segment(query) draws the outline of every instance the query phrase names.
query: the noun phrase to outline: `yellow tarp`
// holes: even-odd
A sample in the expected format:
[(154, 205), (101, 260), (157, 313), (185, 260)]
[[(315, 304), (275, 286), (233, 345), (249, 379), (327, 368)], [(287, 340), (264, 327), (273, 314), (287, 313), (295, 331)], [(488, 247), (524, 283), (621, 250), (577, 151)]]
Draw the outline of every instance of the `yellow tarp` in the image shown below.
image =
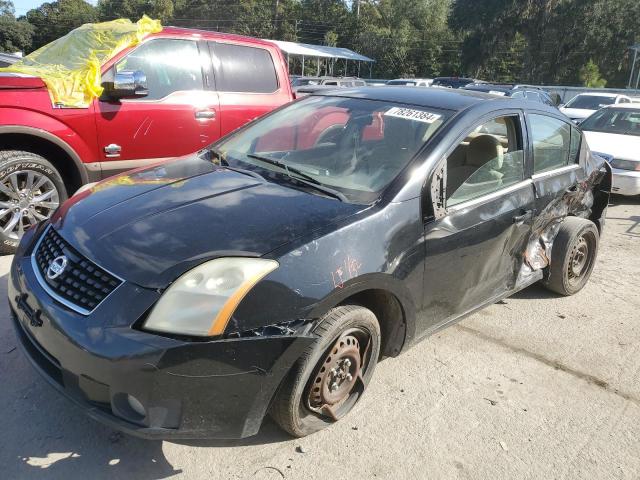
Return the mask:
[(94, 98), (98, 97), (103, 93), (100, 68), (104, 63), (124, 49), (135, 45), (148, 35), (163, 30), (159, 20), (153, 20), (145, 15), (138, 22), (134, 23), (127, 19), (121, 19), (100, 23), (83, 25), (64, 36), (44, 46), (28, 55), (18, 62), (6, 68), (0, 68), (0, 72), (11, 72), (39, 76), (47, 86), (54, 105), (69, 107), (87, 108)]

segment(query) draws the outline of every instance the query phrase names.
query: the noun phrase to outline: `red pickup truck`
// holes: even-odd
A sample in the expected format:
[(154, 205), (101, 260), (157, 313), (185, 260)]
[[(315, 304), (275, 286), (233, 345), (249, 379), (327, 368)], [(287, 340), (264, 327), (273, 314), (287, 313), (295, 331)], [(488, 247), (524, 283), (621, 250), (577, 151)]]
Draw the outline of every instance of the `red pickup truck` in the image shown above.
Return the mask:
[(50, 95), (40, 78), (4, 73), (0, 75), (0, 253), (11, 253), (17, 245), (23, 231), (31, 225), (49, 217), (58, 205), (83, 184), (166, 158), (195, 152), (242, 125), (293, 99), (286, 62), (276, 44), (254, 38), (171, 27), (166, 27), (159, 33), (150, 35), (141, 43), (118, 54), (101, 67), (104, 93), (87, 108), (59, 108), (52, 105)]

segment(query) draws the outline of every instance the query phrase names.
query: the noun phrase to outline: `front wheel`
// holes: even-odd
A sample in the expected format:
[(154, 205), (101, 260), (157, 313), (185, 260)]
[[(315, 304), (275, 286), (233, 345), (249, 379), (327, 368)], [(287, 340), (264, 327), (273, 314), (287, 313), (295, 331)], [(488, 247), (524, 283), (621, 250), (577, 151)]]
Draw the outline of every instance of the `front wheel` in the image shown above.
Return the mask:
[(277, 393), (271, 407), (271, 416), (284, 430), (296, 437), (303, 437), (327, 427), (334, 423), (351, 411), (364, 392), (373, 374), (380, 352), (380, 328), (375, 315), (369, 310), (363, 307), (354, 305), (345, 305), (333, 309), (326, 314), (314, 331), (318, 338), (303, 354)]
[(562, 223), (552, 245), (551, 260), (547, 277), (542, 284), (551, 291), (564, 295), (572, 295), (578, 292), (584, 287), (591, 275), (597, 255), (599, 240), (599, 233), (594, 223), (586, 219), (575, 217), (567, 217)]
[(13, 151), (0, 151), (0, 254), (9, 254), (14, 253), (25, 230), (38, 222), (48, 219), (59, 205), (66, 199), (67, 195), (63, 180), (54, 166), (42, 156), (29, 152)]

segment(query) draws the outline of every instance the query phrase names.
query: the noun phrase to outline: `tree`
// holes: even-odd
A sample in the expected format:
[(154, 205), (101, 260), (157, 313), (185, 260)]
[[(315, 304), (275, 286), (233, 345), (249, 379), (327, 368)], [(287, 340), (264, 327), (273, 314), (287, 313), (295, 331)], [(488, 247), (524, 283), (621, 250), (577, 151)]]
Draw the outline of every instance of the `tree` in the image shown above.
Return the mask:
[(7, 0), (0, 0), (0, 51), (9, 53), (24, 52), (30, 49), (34, 30), (33, 26), (26, 21), (16, 19), (14, 6), (12, 2)]
[(170, 22), (174, 15), (175, 7), (175, 3), (180, 3), (173, 0), (100, 0), (97, 6), (98, 15), (101, 21), (105, 21), (120, 18), (127, 18), (134, 22), (138, 20), (145, 14), (154, 19), (158, 19), (164, 24)]
[(599, 69), (597, 65), (591, 60), (581, 68), (579, 73), (580, 79), (585, 87), (596, 88), (604, 88), (607, 83), (605, 79), (601, 78)]
[(66, 34), (71, 30), (85, 23), (95, 22), (98, 18), (96, 8), (83, 0), (59, 0), (54, 2), (42, 4), (40, 7), (28, 11), (26, 15), (26, 20), (35, 27), (35, 31), (33, 37), (33, 49), (36, 49)]

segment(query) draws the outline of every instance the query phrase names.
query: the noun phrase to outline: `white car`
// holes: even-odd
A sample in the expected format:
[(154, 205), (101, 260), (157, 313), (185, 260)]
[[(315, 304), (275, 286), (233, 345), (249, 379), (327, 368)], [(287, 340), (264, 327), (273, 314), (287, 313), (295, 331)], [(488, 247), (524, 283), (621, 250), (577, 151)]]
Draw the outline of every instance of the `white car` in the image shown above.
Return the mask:
[(613, 93), (601, 92), (590, 92), (577, 95), (564, 105), (560, 107), (560, 111), (569, 117), (575, 122), (579, 122), (588, 117), (601, 108), (610, 105), (627, 104), (631, 103), (631, 98), (627, 96)]
[(608, 160), (612, 168), (612, 192), (621, 195), (640, 195), (640, 104), (624, 104), (606, 107), (601, 109), (581, 123), (588, 144), (591, 150)]

